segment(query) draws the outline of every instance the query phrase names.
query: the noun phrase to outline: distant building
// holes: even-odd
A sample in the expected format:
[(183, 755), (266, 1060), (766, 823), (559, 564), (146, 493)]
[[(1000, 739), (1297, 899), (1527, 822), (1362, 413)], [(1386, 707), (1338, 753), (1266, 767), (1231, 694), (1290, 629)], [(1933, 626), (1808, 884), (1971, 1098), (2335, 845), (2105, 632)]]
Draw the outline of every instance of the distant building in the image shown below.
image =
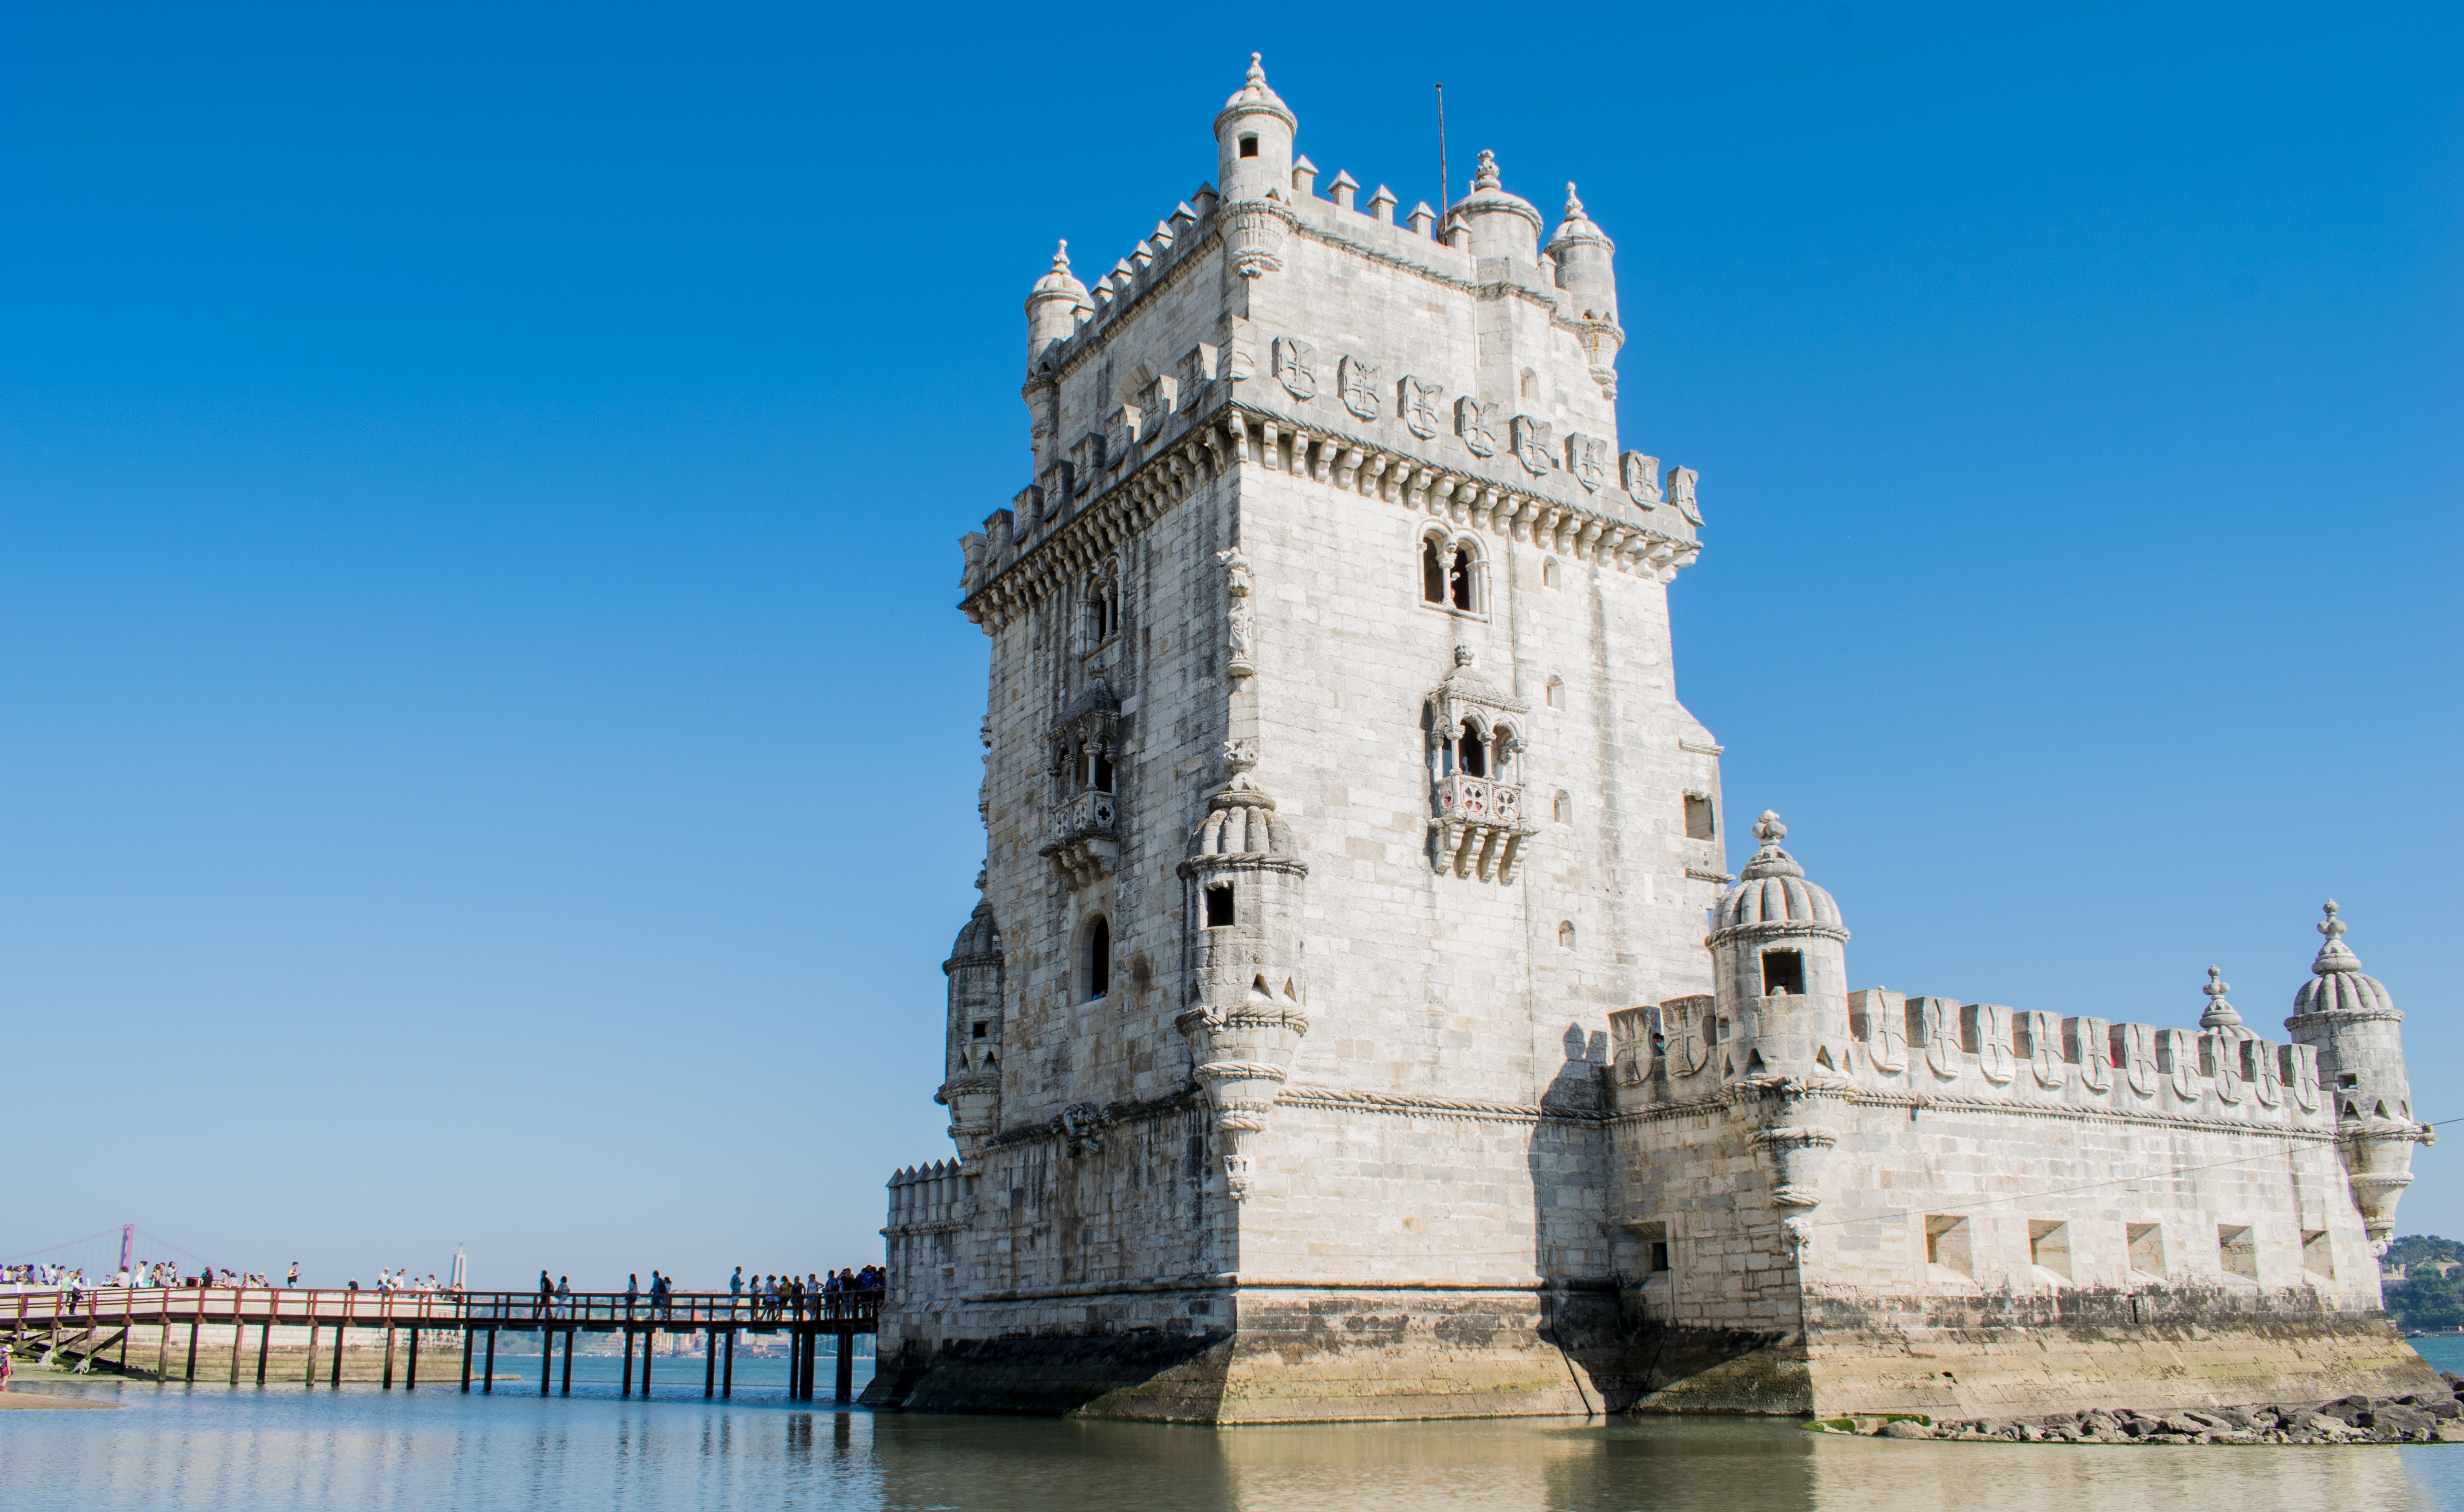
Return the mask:
[[(1613, 400), (1624, 334), (1608, 239), (1569, 189), (1553, 232), (1483, 152), (1470, 192), (1437, 214), (1319, 170), (1294, 152), (1295, 118), (1255, 67), (1215, 122), (1220, 189), (1203, 185), (1089, 287), (1061, 255), (1026, 299), (1033, 480), (964, 542), (963, 611), (990, 635), (981, 901), (949, 959), (946, 1102), (958, 1158), (899, 1172), (891, 1185), (889, 1295), (875, 1400), (1213, 1421), (1699, 1409), (1823, 1412), (2313, 1399), (2436, 1384), (2382, 1318), (2377, 1266), (2416, 1141), (2395, 1012), (2335, 920), (2280, 1044), (2245, 1028), (2213, 972), (2198, 1026), (2171, 1028), (1850, 987), (1844, 916), (1760, 817), (1741, 878), (1726, 875), (1719, 743), (1676, 699), (1666, 589), (1700, 549), (1695, 473), (1620, 447)], [(1951, 887), (1991, 889), (2013, 863), (1980, 835)]]

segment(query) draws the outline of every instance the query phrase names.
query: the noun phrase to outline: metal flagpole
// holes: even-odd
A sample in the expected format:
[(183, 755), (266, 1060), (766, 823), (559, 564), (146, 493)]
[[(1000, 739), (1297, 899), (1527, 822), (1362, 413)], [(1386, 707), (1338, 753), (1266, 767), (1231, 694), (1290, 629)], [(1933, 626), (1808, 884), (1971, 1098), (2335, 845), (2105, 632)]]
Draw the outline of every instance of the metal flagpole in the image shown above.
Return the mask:
[(1441, 192), (1438, 205), (1439, 217), (1439, 240), (1443, 242), (1445, 232), (1445, 216), (1451, 194), (1451, 184), (1447, 162), (1442, 83), (1435, 84), (1436, 91), (1441, 156)]

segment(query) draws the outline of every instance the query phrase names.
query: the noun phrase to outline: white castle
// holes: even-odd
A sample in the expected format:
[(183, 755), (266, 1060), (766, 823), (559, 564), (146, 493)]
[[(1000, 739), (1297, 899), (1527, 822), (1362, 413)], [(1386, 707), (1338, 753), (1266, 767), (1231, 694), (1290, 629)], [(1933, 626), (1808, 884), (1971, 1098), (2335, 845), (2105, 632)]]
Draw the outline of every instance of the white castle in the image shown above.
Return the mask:
[(1742, 876), (1726, 874), (1718, 742), (1676, 699), (1666, 588), (1700, 550), (1695, 473), (1619, 447), (1614, 400), (1621, 327), (1609, 240), (1569, 189), (1553, 233), (1484, 152), (1470, 193), (1438, 213), (1317, 172), (1256, 60), (1214, 123), (1219, 170), (1089, 288), (1061, 255), (1025, 301), (1034, 481), (964, 541), (963, 611), (990, 635), (982, 900), (947, 963), (951, 1160), (900, 1171), (890, 1185), (890, 1291), (873, 1401), (1221, 1422), (1685, 1409), (1840, 1412), (2221, 1404), (2435, 1389), (2435, 1378), (2383, 1319), (2377, 1265), (2416, 1142), (2396, 1012), (2329, 923), (2281, 1044), (2245, 1028), (2214, 972), (2195, 1029), (1850, 989), (1843, 916), (1760, 818)]

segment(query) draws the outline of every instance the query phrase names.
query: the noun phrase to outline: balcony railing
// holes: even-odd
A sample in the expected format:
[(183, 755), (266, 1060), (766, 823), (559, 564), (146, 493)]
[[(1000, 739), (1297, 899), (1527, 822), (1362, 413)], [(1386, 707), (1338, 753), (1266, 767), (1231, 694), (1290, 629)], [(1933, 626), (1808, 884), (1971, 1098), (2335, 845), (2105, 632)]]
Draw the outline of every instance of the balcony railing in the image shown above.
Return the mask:
[(1522, 789), (1520, 784), (1504, 784), (1488, 778), (1457, 773), (1439, 780), (1436, 794), (1439, 817), (1462, 822), (1508, 826), (1520, 825), (1522, 812)]

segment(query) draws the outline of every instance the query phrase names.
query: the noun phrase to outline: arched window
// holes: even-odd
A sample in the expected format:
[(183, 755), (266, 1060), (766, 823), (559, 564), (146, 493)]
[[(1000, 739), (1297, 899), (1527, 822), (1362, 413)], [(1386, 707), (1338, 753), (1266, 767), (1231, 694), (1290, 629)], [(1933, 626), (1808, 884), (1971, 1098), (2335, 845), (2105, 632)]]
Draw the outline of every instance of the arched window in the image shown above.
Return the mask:
[(1445, 558), (1441, 553), (1441, 543), (1438, 537), (1433, 536), (1423, 539), (1422, 561), (1422, 594), (1424, 602), (1431, 604), (1444, 604), (1447, 592), (1447, 573)]
[(1573, 803), (1569, 793), (1561, 789), (1555, 793), (1552, 808), (1552, 817), (1555, 823), (1570, 825), (1573, 821)]
[(1092, 650), (1111, 640), (1119, 630), (1119, 596), (1117, 581), (1109, 575), (1089, 581), (1086, 599), (1087, 649)]
[(1089, 765), (1089, 785), (1092, 790), (1109, 793), (1113, 791), (1114, 774), (1113, 765), (1108, 747), (1097, 746), (1090, 750)]
[(1085, 935), (1083, 976), (1085, 988), (1084, 997), (1089, 1000), (1105, 997), (1109, 993), (1111, 961), (1111, 942), (1108, 920), (1099, 915), (1091, 922)]
[(1467, 776), (1484, 777), (1488, 774), (1488, 758), (1487, 744), (1476, 725), (1467, 722), (1462, 726), (1458, 744), (1458, 769)]
[(1452, 552), (1448, 579), (1449, 596), (1454, 609), (1468, 611), (1475, 609), (1475, 561), (1468, 546), (1458, 545)]
[(1536, 397), (1537, 391), (1536, 372), (1532, 369), (1524, 367), (1520, 374), (1520, 395), (1525, 398)]
[(1544, 559), (1542, 566), (1542, 586), (1547, 589), (1555, 589), (1561, 586), (1560, 566), (1554, 558)]
[(1557, 942), (1560, 949), (1573, 950), (1576, 945), (1576, 934), (1575, 927), (1571, 921), (1562, 921), (1557, 929)]
[(1567, 696), (1564, 682), (1560, 678), (1552, 676), (1547, 680), (1545, 697), (1548, 707), (1562, 709), (1567, 706)]

